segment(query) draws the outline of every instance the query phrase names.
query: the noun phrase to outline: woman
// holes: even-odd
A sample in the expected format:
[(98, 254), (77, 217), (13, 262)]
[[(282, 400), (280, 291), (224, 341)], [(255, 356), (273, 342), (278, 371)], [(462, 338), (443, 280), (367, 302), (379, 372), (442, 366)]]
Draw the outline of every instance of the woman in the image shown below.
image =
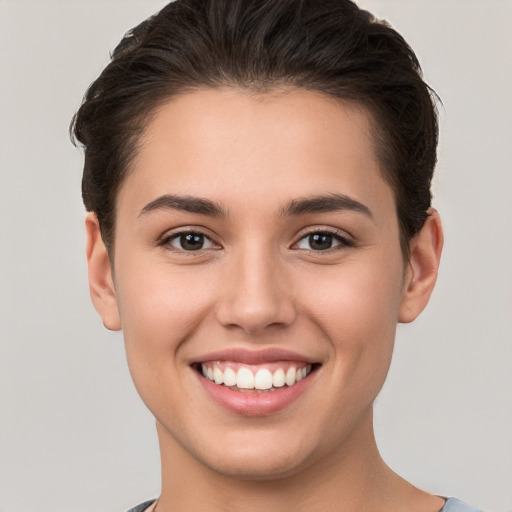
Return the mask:
[(431, 206), (430, 184), (436, 160), (437, 120), (432, 92), (422, 79), (417, 58), (399, 34), (347, 0), (177, 0), (127, 34), (114, 53), (112, 61), (92, 85), (73, 123), (74, 136), (85, 148), (83, 195), (88, 214), (86, 225), (91, 297), (107, 329), (123, 330), (129, 367), (137, 390), (156, 419), (162, 463), (161, 497), (131, 510), (158, 512), (198, 510), (308, 510), (453, 512), (477, 510), (454, 499), (446, 499), (421, 491), (394, 473), (379, 456), (373, 431), (372, 406), (389, 370), (397, 322), (412, 322), (427, 304), (436, 280), (443, 239), (440, 217)]

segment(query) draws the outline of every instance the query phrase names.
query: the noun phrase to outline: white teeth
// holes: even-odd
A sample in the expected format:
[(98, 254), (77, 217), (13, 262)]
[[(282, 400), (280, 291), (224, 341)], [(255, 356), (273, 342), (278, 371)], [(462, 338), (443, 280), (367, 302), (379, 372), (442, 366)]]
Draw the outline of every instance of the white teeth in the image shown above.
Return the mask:
[(292, 386), (306, 377), (311, 371), (312, 367), (311, 365), (298, 369), (294, 366), (289, 367), (285, 374), (284, 368), (279, 368), (272, 373), (268, 368), (260, 368), (255, 374), (247, 367), (242, 366), (236, 371), (232, 368), (228, 367), (223, 371), (220, 366), (214, 365), (209, 367), (205, 364), (201, 364), (201, 371), (203, 376), (219, 385), (223, 384), (228, 387), (236, 387), (249, 390), (255, 389), (260, 390), (269, 390), (282, 387), (286, 384), (288, 386)]
[(224, 381), (224, 375), (222, 371), (216, 366), (213, 371), (214, 382), (217, 384), (222, 384)]
[(283, 369), (279, 369), (274, 372), (274, 373), (272, 377), (272, 383), (274, 387), (280, 387), (284, 386), (285, 382), (285, 374)]
[(231, 368), (227, 368), (224, 372), (224, 384), (227, 386), (235, 386), (237, 381), (237, 376), (236, 372), (232, 369)]
[(272, 388), (272, 373), (267, 369), (259, 369), (254, 378), (254, 387), (261, 390), (268, 389)]
[(254, 376), (252, 372), (247, 368), (242, 367), (238, 370), (237, 375), (236, 384), (238, 388), (245, 389), (254, 389)]
[(286, 383), (288, 386), (292, 386), (296, 381), (296, 370), (294, 367), (290, 367), (287, 372), (286, 375), (285, 379)]
[(298, 370), (296, 374), (296, 381), (298, 382), (304, 378), (307, 374), (307, 369), (305, 368), (301, 368), (303, 369)]

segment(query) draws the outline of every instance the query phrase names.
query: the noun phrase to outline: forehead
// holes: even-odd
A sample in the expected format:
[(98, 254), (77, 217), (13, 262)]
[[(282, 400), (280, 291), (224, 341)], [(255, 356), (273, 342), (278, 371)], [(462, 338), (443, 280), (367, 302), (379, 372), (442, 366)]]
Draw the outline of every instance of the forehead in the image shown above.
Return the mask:
[(272, 191), (272, 199), (284, 202), (298, 196), (336, 192), (350, 195), (359, 200), (368, 200), (369, 196), (392, 193), (383, 179), (381, 167), (377, 158), (371, 133), (371, 117), (363, 107), (312, 91), (285, 89), (257, 95), (244, 90), (226, 88), (211, 90), (202, 90), (173, 97), (155, 112), (141, 139), (138, 153), (132, 163), (130, 174), (121, 188), (119, 200), (135, 196), (147, 202), (164, 193), (174, 193), (212, 197), (221, 202), (235, 200), (246, 205), (256, 198), (268, 196)]

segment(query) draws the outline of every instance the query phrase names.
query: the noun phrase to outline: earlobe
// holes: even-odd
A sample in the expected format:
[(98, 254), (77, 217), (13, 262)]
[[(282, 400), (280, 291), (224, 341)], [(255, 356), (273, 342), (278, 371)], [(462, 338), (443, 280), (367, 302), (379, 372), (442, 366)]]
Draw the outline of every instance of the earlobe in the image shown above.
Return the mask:
[(426, 306), (433, 290), (437, 278), (439, 265), (443, 244), (443, 234), (440, 216), (436, 210), (430, 208), (429, 215), (420, 231), (410, 242), (410, 258), (405, 277), (402, 299), (399, 311), (398, 321), (404, 323), (412, 322), (423, 310)]
[(98, 220), (94, 213), (89, 213), (86, 218), (86, 252), (88, 268), (90, 296), (95, 307), (102, 319), (105, 327), (110, 330), (121, 330), (121, 325), (111, 266), (107, 250), (101, 236)]

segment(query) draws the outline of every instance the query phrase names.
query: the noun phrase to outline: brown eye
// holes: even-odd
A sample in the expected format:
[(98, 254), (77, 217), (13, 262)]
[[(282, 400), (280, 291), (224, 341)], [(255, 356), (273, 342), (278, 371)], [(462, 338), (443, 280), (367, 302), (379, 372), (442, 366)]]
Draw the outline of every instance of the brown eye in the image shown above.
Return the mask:
[(300, 239), (296, 245), (297, 248), (312, 251), (324, 251), (335, 248), (339, 246), (351, 246), (350, 242), (339, 235), (326, 231), (320, 231), (318, 232), (312, 232)]
[(169, 238), (166, 243), (172, 246), (173, 248), (184, 251), (198, 251), (204, 249), (209, 249), (215, 247), (212, 241), (202, 233), (192, 232), (188, 232), (186, 233), (180, 233)]
[(333, 237), (331, 234), (323, 233), (317, 233), (315, 234), (309, 235), (308, 239), (309, 245), (312, 250), (325, 250), (330, 249), (333, 245)]

